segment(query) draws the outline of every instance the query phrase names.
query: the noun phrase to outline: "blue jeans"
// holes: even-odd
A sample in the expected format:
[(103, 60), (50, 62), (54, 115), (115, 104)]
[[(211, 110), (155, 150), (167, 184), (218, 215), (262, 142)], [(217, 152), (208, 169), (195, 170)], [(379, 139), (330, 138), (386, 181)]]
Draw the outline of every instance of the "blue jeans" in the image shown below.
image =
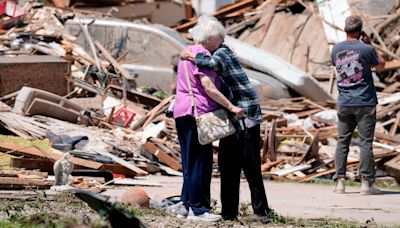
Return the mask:
[(360, 146), (361, 154), (360, 152), (359, 170), (360, 176), (364, 177), (367, 180), (373, 182), (375, 178), (375, 165), (372, 147), (376, 121), (376, 106), (370, 107), (338, 107), (338, 114), (339, 119), (338, 126), (338, 140), (335, 157), (335, 162), (336, 172), (334, 176), (334, 180), (341, 178), (345, 178), (346, 172), (347, 157), (349, 152), (349, 147), (354, 130), (357, 126), (360, 140)]
[(213, 157), (212, 146), (211, 144), (201, 145), (198, 140), (197, 128), (195, 120), (192, 116), (183, 116), (175, 119), (178, 137), (181, 149), (181, 153), (183, 177), (183, 183), (181, 196), (181, 200), (186, 207), (191, 207), (195, 215), (202, 214), (210, 210), (210, 189), (212, 169)]

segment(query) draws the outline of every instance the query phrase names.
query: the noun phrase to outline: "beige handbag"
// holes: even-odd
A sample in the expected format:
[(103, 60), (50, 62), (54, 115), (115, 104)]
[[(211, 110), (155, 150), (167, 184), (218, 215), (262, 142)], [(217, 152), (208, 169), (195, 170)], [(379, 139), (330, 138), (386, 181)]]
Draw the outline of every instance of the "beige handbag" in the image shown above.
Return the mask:
[(219, 109), (215, 111), (203, 114), (199, 117), (197, 108), (195, 102), (193, 92), (191, 85), (187, 67), (187, 61), (184, 62), (185, 73), (192, 105), (194, 108), (194, 113), (196, 121), (197, 126), (198, 138), (200, 144), (205, 145), (233, 134), (235, 133), (235, 129), (233, 125), (229, 119), (227, 113), (223, 109)]

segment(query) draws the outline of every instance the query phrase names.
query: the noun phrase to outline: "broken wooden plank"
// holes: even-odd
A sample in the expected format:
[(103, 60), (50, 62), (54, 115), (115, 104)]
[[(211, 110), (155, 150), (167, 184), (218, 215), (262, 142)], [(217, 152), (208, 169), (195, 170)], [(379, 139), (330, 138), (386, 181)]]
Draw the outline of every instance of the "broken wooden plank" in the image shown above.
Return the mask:
[(377, 31), (380, 32), (385, 28), (391, 23), (396, 20), (397, 20), (398, 17), (400, 17), (400, 7), (395, 13), (390, 15), (385, 21), (377, 25), (376, 28)]
[(395, 122), (394, 123), (391, 127), (390, 132), (390, 134), (391, 136), (395, 136), (400, 123), (400, 113), (397, 113)]
[[(11, 167), (18, 168), (23, 168), (29, 170), (39, 170), (43, 172), (46, 172), (53, 173), (53, 168), (54, 162), (51, 160), (47, 159), (21, 158), (11, 158), (10, 165)], [(114, 174), (122, 174), (128, 177), (132, 177), (137, 176), (136, 172), (133, 171), (121, 165), (117, 164), (102, 164), (100, 168), (97, 170), (106, 170), (110, 171)], [(75, 164), (73, 169), (87, 169), (86, 167), (80, 166)], [(33, 172), (31, 171), (26, 171), (29, 172)]]
[(281, 169), (270, 172), (270, 174), (280, 176), (285, 176), (292, 173), (299, 171), (302, 171), (311, 168), (311, 165), (309, 164), (305, 164), (303, 165), (298, 165), (291, 167), (283, 169)]
[[(35, 147), (31, 148), (25, 148), (22, 146), (15, 145), (3, 142), (0, 141), (0, 151), (1, 149), (10, 150), (15, 150), (14, 154), (26, 155), (36, 157), (50, 159), (54, 161), (61, 159), (63, 157), (64, 153), (59, 151), (55, 149), (51, 149), (51, 150), (46, 152), (39, 149)], [(93, 169), (98, 169), (101, 167), (102, 163), (100, 163), (83, 159), (74, 157), (71, 155), (70, 159), (74, 164)]]
[(397, 182), (398, 181), (400, 180), (400, 155), (399, 155), (394, 158), (390, 160), (384, 164), (385, 169), (391, 176), (396, 178)]
[(276, 134), (276, 124), (275, 120), (273, 120), (271, 129), (269, 130), (268, 139), (268, 151), (269, 157), (271, 161), (276, 161), (277, 159), (277, 149), (279, 145), (278, 137), (277, 139)]
[(319, 132), (316, 132), (318, 133), (314, 136), (310, 146), (309, 147), (307, 151), (302, 157), (295, 165), (298, 165), (304, 162), (308, 161), (312, 159), (316, 159), (318, 158), (319, 146)]
[(255, 46), (259, 47), (264, 39), (273, 18), (274, 17), (277, 4), (274, 2), (270, 1), (266, 3), (268, 4), (263, 11), (261, 19), (259, 21), (252, 30), (252, 31), (246, 39), (245, 41)]
[(273, 167), (274, 167), (284, 162), (284, 160), (282, 159), (279, 160), (271, 162), (267, 162), (261, 165), (261, 172), (266, 172)]
[(6, 104), (1, 101), (0, 102), (0, 112), (8, 112), (12, 110), (12, 106), (11, 108), (10, 106)]
[(375, 142), (373, 142), (373, 145), (378, 147), (386, 149), (392, 151), (400, 152), (400, 147), (396, 146), (389, 145), (381, 143)]
[(384, 105), (394, 103), (400, 101), (400, 92), (398, 92), (393, 94), (392, 94), (388, 96), (383, 97), (378, 99), (378, 103), (381, 105)]
[(385, 140), (390, 141), (396, 143), (400, 143), (400, 138), (399, 136), (395, 136), (379, 132), (376, 132), (375, 130), (374, 135), (376, 138)]
[(399, 88), (400, 86), (400, 82), (395, 82), (391, 84), (385, 88), (384, 88), (382, 92), (387, 93), (392, 93), (396, 92)]
[(92, 151), (99, 154), (110, 158), (117, 163), (131, 170), (139, 175), (147, 175), (148, 173), (148, 172), (141, 169), (137, 167), (133, 164), (106, 151), (98, 150), (96, 151)]
[(389, 61), (385, 62), (384, 70), (382, 71), (388, 71), (395, 70), (400, 68), (400, 60), (391, 60), (393, 61)]
[(174, 170), (177, 171), (181, 170), (182, 167), (180, 163), (174, 159), (163, 150), (155, 145), (154, 143), (148, 142), (144, 144), (143, 143), (142, 147), (152, 154), (154, 154), (159, 160), (167, 165)]
[(52, 185), (52, 183), (46, 180), (32, 179), (17, 178), (11, 177), (0, 177), (0, 189), (19, 189), (30, 188), (49, 189)]
[[(244, 0), (239, 2), (231, 4), (221, 9), (214, 13), (213, 14), (216, 18), (220, 20), (224, 18), (227, 15), (249, 6), (254, 6), (258, 5), (258, 1), (256, 0)], [(186, 31), (192, 27), (197, 23), (197, 18), (191, 18), (188, 22), (178, 26), (176, 29), (177, 31), (182, 32)]]
[[(311, 174), (306, 176), (305, 178), (302, 178), (297, 182), (301, 183), (309, 181), (317, 177), (318, 177), (330, 174), (335, 172), (337, 170), (334, 168), (332, 168), (325, 171)], [(359, 162), (360, 161), (349, 161), (351, 162), (347, 162), (346, 168), (352, 168), (358, 166)]]
[(141, 128), (141, 129), (145, 129), (148, 125), (149, 124), (152, 122), (155, 117), (159, 112), (164, 107), (176, 96), (173, 95), (165, 99), (155, 107), (151, 110), (149, 116), (143, 124)]
[(134, 77), (133, 77), (117, 62), (112, 56), (103, 46), (100, 42), (96, 40), (94, 43), (98, 49), (102, 52), (103, 56), (108, 60), (118, 73), (119, 73), (126, 79), (131, 81), (129, 82), (134, 82), (134, 85), (131, 85), (135, 88), (136, 88), (136, 84), (134, 81)]
[(34, 171), (20, 170), (7, 169), (5, 170), (0, 170), (0, 177), (18, 177), (21, 175), (31, 175), (37, 177), (43, 178), (47, 178), (48, 174), (45, 172)]

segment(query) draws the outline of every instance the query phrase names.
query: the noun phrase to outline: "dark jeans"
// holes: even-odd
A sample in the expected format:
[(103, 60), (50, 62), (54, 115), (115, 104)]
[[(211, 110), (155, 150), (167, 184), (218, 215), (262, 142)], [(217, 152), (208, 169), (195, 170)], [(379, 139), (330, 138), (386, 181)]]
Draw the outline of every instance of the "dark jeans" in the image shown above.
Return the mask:
[(205, 145), (199, 144), (196, 124), (195, 119), (191, 116), (183, 116), (185, 117), (180, 117), (175, 120), (179, 140), (181, 149), (181, 153), (183, 177), (183, 183), (181, 196), (181, 200), (186, 207), (191, 207), (195, 215), (202, 214), (210, 210), (210, 187), (212, 170), (213, 156), (211, 144)]
[(349, 151), (349, 147), (352, 135), (357, 126), (360, 140), (360, 146), (361, 154), (360, 152), (359, 172), (361, 176), (370, 181), (374, 181), (375, 177), (375, 165), (372, 147), (376, 121), (376, 106), (372, 107), (338, 107), (338, 114), (339, 119), (338, 126), (338, 141), (336, 150), (335, 161), (336, 172), (334, 178), (335, 180), (339, 178), (345, 177), (346, 171), (347, 158)]
[(221, 192), (222, 216), (227, 217), (234, 217), (238, 216), (240, 180), (241, 170), (243, 170), (250, 187), (252, 206), (254, 213), (260, 215), (266, 215), (269, 209), (260, 168), (261, 163), (260, 152), (260, 125), (248, 129), (247, 136), (243, 130), (237, 135), (235, 134), (220, 140), (218, 161), (221, 177)]

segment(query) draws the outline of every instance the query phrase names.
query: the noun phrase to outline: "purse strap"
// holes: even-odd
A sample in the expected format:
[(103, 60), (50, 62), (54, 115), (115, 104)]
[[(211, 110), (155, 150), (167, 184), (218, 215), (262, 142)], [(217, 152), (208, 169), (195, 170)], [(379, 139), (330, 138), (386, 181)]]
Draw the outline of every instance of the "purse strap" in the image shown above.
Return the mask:
[(199, 117), (197, 107), (195, 103), (194, 96), (192, 88), (188, 71), (187, 60), (185, 60), (184, 63), (184, 67), (186, 78), (188, 88), (190, 97), (191, 97), (191, 101), (193, 108), (194, 106), (194, 112), (195, 118), (197, 121)]

